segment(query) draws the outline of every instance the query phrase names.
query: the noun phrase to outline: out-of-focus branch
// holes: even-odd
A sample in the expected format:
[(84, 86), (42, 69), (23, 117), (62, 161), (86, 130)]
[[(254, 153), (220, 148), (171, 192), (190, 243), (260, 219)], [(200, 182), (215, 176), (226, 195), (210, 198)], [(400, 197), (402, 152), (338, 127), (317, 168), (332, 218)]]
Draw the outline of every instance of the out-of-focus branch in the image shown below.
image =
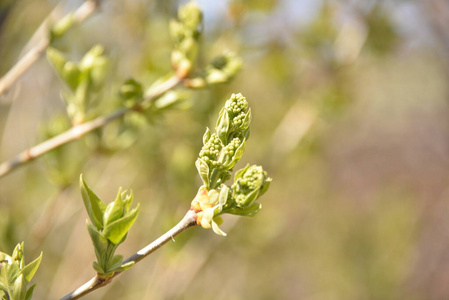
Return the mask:
[[(180, 222), (171, 229), (154, 241), (130, 257), (125, 260), (124, 263), (128, 263), (132, 262), (136, 263), (143, 259), (161, 247), (176, 236), (187, 229), (196, 225), (196, 220), (195, 218), (196, 214), (193, 210), (189, 210)], [(106, 278), (102, 278), (97, 275), (77, 289), (69, 294), (60, 299), (63, 300), (78, 299), (89, 293), (110, 283), (115, 277), (122, 272), (116, 272), (112, 277)]]
[[(43, 54), (50, 45), (50, 37), (47, 31), (43, 31), (44, 33), (38, 39), (37, 43), (25, 54), (18, 61), (4, 76), (0, 78), (0, 96), (4, 93), (27, 71)], [(98, 0), (86, 0), (73, 14), (74, 23), (81, 23), (89, 17), (95, 10), (98, 6)], [(43, 23), (44, 27), (48, 22), (48, 17)], [(42, 29), (42, 26), (38, 27)], [(37, 38), (34, 35), (33, 38)]]
[(447, 30), (449, 23), (449, 1), (433, 0), (421, 0), (421, 4), (424, 8), (424, 12), (426, 12), (427, 18), (436, 37), (438, 42), (441, 46), (442, 49), (441, 54), (442, 58), (443, 58), (447, 68), (449, 69), (449, 31)]
[(174, 76), (169, 79), (147, 93), (143, 102), (132, 107), (120, 109), (108, 115), (99, 117), (91, 121), (77, 125), (62, 133), (52, 138), (30, 148), (20, 153), (16, 156), (0, 164), (0, 177), (4, 176), (16, 168), (54, 149), (79, 138), (90, 132), (103, 126), (116, 119), (120, 118), (127, 112), (140, 109), (180, 83), (183, 81), (175, 76)]

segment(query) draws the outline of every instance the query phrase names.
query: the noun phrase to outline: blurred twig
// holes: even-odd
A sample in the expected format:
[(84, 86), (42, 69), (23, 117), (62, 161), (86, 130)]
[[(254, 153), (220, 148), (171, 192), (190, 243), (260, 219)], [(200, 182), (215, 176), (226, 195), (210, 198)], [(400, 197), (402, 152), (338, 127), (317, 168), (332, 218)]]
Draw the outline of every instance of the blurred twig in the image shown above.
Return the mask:
[(16, 168), (58, 147), (77, 139), (94, 130), (102, 127), (110, 122), (123, 116), (127, 112), (135, 110), (141, 110), (144, 106), (179, 84), (182, 80), (175, 76), (173, 76), (162, 84), (151, 90), (146, 94), (143, 103), (134, 106), (129, 108), (122, 108), (108, 115), (99, 117), (91, 121), (74, 126), (68, 130), (52, 138), (30, 148), (20, 153), (16, 156), (0, 164), (0, 177), (4, 176)]
[(421, 0), (421, 5), (423, 6), (432, 29), (438, 42), (441, 46), (442, 49), (441, 54), (442, 58), (443, 58), (447, 68), (449, 69), (449, 31), (447, 30), (449, 25), (449, 2), (441, 0)]
[[(45, 30), (41, 30), (48, 22), (50, 18), (46, 18), (35, 34), (32, 39), (38, 39), (37, 43), (28, 50), (26, 54), (22, 56), (19, 60), (4, 76), (0, 78), (0, 96), (4, 93), (27, 71), (41, 56), (50, 45), (51, 41), (48, 32)], [(98, 0), (86, 0), (73, 14), (74, 23), (81, 23), (93, 13), (98, 6)], [(41, 35), (38, 37), (35, 35)]]
[[(143, 259), (161, 247), (176, 236), (188, 228), (195, 226), (197, 224), (195, 218), (196, 214), (193, 210), (189, 210), (180, 222), (171, 229), (154, 241), (124, 261), (125, 264), (132, 262), (136, 263)], [(91, 292), (108, 284), (112, 282), (113, 278), (120, 274), (122, 272), (116, 272), (112, 277), (106, 278), (102, 278), (97, 275), (84, 284), (80, 287), (71, 293), (61, 298), (61, 300), (78, 299)]]

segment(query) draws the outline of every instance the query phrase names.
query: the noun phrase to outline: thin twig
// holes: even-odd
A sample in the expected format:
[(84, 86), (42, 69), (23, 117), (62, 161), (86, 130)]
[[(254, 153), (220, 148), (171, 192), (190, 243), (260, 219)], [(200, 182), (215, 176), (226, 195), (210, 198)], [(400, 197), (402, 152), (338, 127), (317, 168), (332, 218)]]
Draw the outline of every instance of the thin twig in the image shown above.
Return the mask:
[[(23, 56), (19, 60), (4, 76), (0, 78), (0, 96), (4, 93), (27, 71), (42, 55), (50, 45), (50, 39), (49, 35), (45, 30), (45, 34), (42, 35), (36, 45), (35, 45)], [(86, 19), (94, 12), (98, 5), (98, 0), (87, 0), (73, 13), (74, 23), (82, 23)], [(44, 26), (48, 23), (48, 18), (43, 22)], [(42, 26), (38, 27), (41, 28)]]
[(173, 76), (162, 84), (151, 90), (147, 93), (144, 102), (133, 107), (120, 109), (108, 115), (99, 117), (91, 121), (77, 125), (62, 133), (52, 138), (30, 148), (20, 153), (16, 156), (0, 164), (0, 177), (2, 177), (18, 167), (56, 148), (79, 138), (90, 132), (103, 126), (116, 119), (120, 118), (127, 112), (140, 109), (166, 92), (179, 84), (182, 80), (175, 76)]
[[(132, 262), (136, 263), (143, 259), (158, 249), (171, 240), (176, 236), (187, 229), (196, 225), (196, 221), (195, 218), (196, 214), (193, 210), (189, 210), (180, 222), (167, 232), (151, 243), (144, 248), (140, 250), (136, 253), (125, 260), (124, 263)], [(110, 283), (117, 276), (123, 272), (116, 272), (112, 277), (106, 278), (102, 278), (97, 275), (71, 293), (60, 299), (62, 300), (78, 299), (87, 294)]]

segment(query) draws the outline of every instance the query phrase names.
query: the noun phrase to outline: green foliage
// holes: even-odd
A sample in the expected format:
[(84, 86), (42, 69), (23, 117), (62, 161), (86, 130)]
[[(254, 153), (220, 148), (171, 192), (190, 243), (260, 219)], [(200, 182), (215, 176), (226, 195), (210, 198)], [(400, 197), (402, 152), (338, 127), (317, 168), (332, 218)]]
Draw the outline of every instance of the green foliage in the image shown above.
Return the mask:
[(104, 50), (102, 46), (98, 45), (90, 49), (78, 63), (72, 62), (60, 51), (52, 47), (47, 48), (47, 57), (59, 76), (68, 87), (69, 91), (63, 93), (63, 97), (67, 105), (67, 112), (71, 119), (73, 124), (78, 124), (83, 123), (86, 119), (86, 115), (92, 107), (94, 101), (100, 92), (105, 82), (108, 70), (109, 60), (103, 54)]
[(88, 187), (81, 175), (80, 180), (80, 187), (83, 200), (85, 206), (91, 223), (87, 223), (87, 228), (93, 243), (97, 260), (93, 265), (99, 276), (107, 278), (113, 276), (115, 272), (120, 272), (130, 268), (134, 263), (129, 263), (123, 264), (123, 256), (114, 254), (118, 246), (125, 241), (128, 231), (134, 223), (139, 213), (140, 205), (138, 204), (136, 208), (129, 210), (133, 199), (133, 194), (128, 194), (119, 190), (118, 194), (115, 200), (107, 205)]
[(271, 180), (260, 166), (247, 166), (236, 173), (232, 189), (223, 184), (230, 178), (233, 168), (243, 155), (245, 143), (249, 136), (251, 117), (251, 111), (245, 97), (240, 94), (233, 94), (222, 109), (216, 122), (215, 133), (211, 133), (208, 127), (203, 137), (203, 145), (196, 163), (197, 169), (203, 183), (192, 203), (192, 209), (196, 211), (198, 216), (197, 222), (204, 228), (212, 228), (217, 235), (227, 235), (217, 226), (222, 222), (220, 215), (226, 213), (244, 216), (253, 216), (261, 209), (261, 205), (255, 201), (266, 192), (269, 187)]
[(31, 299), (34, 288), (34, 285), (29, 288), (27, 286), (35, 274), (40, 264), (42, 257), (42, 252), (39, 257), (27, 265), (25, 265), (24, 246), (23, 242), (16, 246), (11, 256), (0, 251), (0, 290), (3, 291), (4, 295), (1, 299), (10, 300), (27, 300)]

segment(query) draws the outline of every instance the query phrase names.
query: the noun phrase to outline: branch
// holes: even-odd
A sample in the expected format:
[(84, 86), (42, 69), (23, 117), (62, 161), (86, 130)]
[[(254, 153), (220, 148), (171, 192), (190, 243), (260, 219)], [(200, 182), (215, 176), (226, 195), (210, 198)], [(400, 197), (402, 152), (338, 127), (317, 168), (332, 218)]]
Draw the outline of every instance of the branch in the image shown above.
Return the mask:
[[(37, 61), (50, 45), (50, 39), (48, 33), (39, 38), (41, 39), (23, 56), (19, 60), (4, 76), (0, 78), (0, 95), (6, 92), (28, 69)], [(94, 12), (98, 5), (97, 0), (86, 0), (74, 13), (73, 17), (75, 23), (82, 23), (86, 19)], [(46, 24), (48, 20), (45, 20), (42, 24)], [(41, 28), (42, 26), (38, 27)]]
[[(167, 232), (151, 243), (133, 255), (126, 259), (123, 263), (127, 263), (132, 262), (136, 263), (143, 259), (161, 247), (176, 236), (185, 230), (196, 225), (196, 214), (193, 210), (189, 210), (180, 222), (175, 226)], [(116, 272), (112, 277), (106, 278), (102, 278), (97, 275), (81, 286), (79, 288), (60, 299), (61, 300), (79, 299), (85, 295), (88, 294), (97, 289), (103, 287), (107, 285), (117, 276), (123, 272)]]
[(74, 126), (68, 130), (52, 138), (30, 148), (20, 153), (14, 157), (0, 164), (0, 178), (4, 176), (16, 168), (54, 149), (79, 138), (86, 134), (107, 124), (112, 121), (121, 117), (127, 112), (140, 109), (166, 92), (179, 84), (182, 80), (175, 76), (174, 76), (169, 79), (160, 85), (146, 93), (144, 101), (141, 103), (129, 108), (122, 108), (108, 115), (99, 117), (91, 121)]

